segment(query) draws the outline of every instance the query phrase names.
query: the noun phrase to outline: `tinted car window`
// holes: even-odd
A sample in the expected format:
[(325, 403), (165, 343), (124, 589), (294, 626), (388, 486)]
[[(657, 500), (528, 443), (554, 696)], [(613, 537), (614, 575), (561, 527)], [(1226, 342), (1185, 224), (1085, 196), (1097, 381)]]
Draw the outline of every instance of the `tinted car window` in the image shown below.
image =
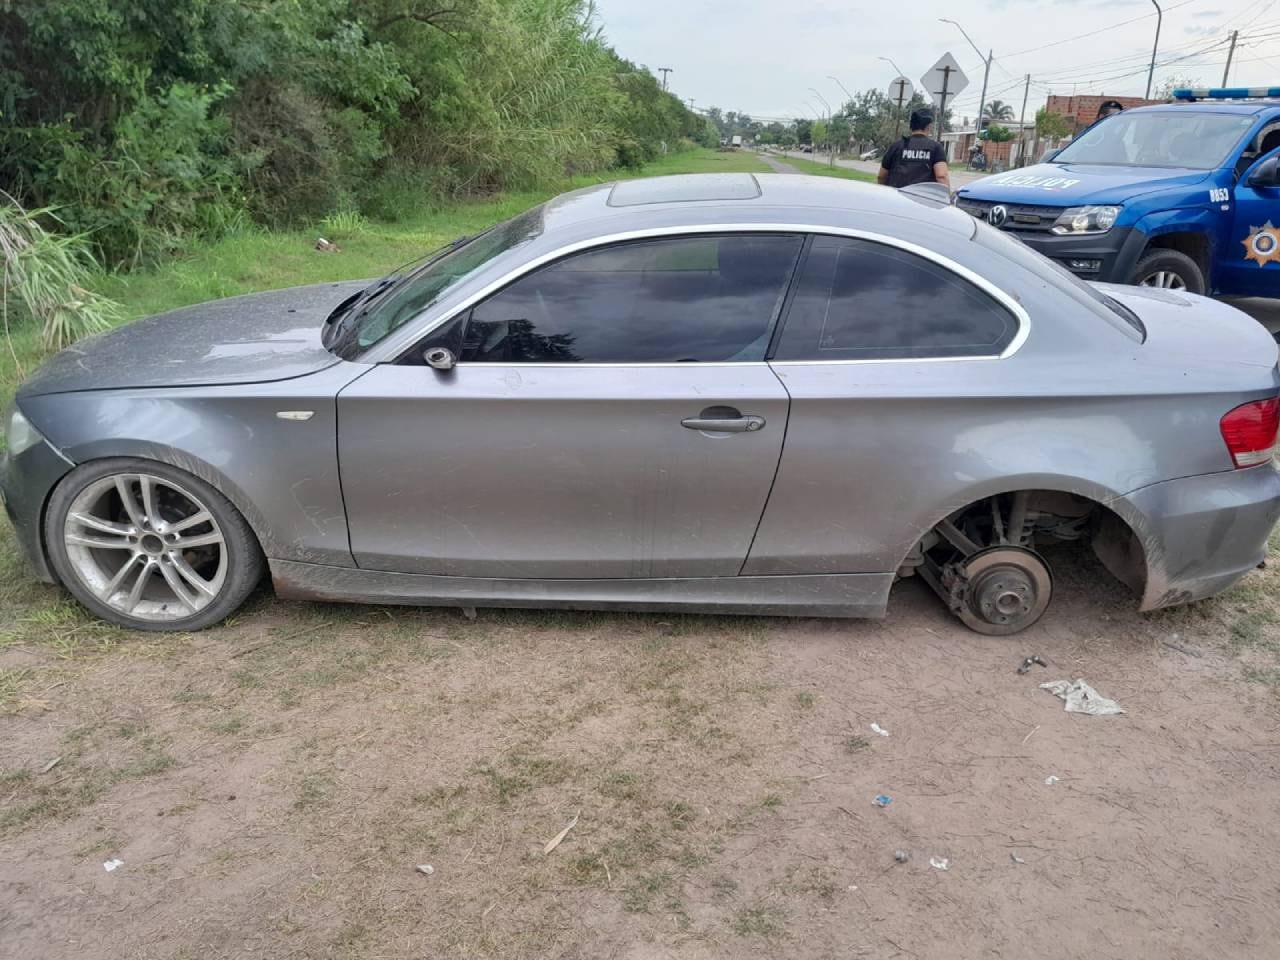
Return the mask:
[(775, 358), (781, 360), (831, 360), (987, 356), (999, 354), (1017, 333), (1017, 318), (990, 297), (945, 267), (900, 249), (871, 241), (823, 236), (815, 238), (798, 277), (796, 290)]
[(474, 308), (466, 329), (460, 359), (465, 362), (597, 362), (612, 363), (764, 360), (771, 328), (803, 239), (781, 235), (685, 236), (627, 243), (573, 255), (524, 276)]

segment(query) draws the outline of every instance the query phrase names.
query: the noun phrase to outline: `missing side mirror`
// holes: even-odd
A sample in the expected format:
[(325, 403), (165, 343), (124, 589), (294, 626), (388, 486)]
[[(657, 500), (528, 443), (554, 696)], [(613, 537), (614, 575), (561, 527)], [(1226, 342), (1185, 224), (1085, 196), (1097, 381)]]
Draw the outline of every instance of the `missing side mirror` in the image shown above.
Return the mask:
[(428, 366), (436, 370), (443, 371), (452, 370), (456, 364), (456, 356), (448, 347), (436, 346), (424, 350), (423, 359)]

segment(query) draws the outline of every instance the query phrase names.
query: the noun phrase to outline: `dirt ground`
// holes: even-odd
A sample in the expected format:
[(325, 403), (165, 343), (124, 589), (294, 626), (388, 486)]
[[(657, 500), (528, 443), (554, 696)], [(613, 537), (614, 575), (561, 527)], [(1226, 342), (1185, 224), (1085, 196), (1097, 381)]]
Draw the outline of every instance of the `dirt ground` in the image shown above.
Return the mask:
[[(52, 590), (27, 588), (0, 643), (0, 956), (19, 958), (595, 958), (848, 957), (1260, 958), (1274, 956), (1280, 922), (1280, 573), (1258, 570), (1222, 600), (1144, 617), (1093, 562), (1070, 550), (1055, 557), (1057, 599), (1045, 621), (1017, 639), (980, 638), (954, 623), (919, 582), (899, 583), (885, 622), (521, 613), (402, 610), (278, 603), (265, 594), (229, 626), (173, 639), (123, 633), (94, 624)], [(1128, 711), (1112, 718), (1071, 714), (1038, 683), (1083, 677)], [(1016, 666), (1033, 652), (1050, 664), (1019, 676)], [(543, 849), (568, 823), (576, 824), (554, 851)]]

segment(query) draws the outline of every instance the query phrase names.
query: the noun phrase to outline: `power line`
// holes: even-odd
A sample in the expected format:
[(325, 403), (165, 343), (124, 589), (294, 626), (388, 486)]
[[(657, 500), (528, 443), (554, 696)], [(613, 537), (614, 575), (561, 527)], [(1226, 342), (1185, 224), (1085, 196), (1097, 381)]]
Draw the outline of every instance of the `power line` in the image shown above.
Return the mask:
[[(1051, 42), (1043, 45), (1004, 55), (1004, 59), (1009, 59), (1089, 37), (1112, 30), (1118, 27), (1148, 19), (1155, 14), (1147, 13), (1140, 16), (1121, 21), (1080, 35)], [(1181, 0), (1183, 1), (1166, 8), (1164, 12), (1169, 12), (1197, 1), (1195, 0)]]

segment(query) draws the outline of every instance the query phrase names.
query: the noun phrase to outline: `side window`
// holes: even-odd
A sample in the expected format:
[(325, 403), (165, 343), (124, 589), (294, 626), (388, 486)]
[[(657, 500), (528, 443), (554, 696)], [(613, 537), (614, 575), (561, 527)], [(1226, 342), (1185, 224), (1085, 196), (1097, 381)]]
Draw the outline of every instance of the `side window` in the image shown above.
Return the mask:
[(633, 242), (582, 252), (531, 272), (475, 307), (466, 328), (460, 355), (462, 362), (532, 363), (537, 362), (586, 362), (607, 363), (747, 361), (764, 359), (773, 323), (803, 239), (797, 235), (733, 235), (676, 237)]
[(998, 354), (1012, 341), (1019, 327), (1015, 316), (982, 291), (944, 266), (897, 248), (865, 240), (822, 236), (816, 237), (803, 264), (774, 359), (781, 360), (833, 360), (992, 356)]

